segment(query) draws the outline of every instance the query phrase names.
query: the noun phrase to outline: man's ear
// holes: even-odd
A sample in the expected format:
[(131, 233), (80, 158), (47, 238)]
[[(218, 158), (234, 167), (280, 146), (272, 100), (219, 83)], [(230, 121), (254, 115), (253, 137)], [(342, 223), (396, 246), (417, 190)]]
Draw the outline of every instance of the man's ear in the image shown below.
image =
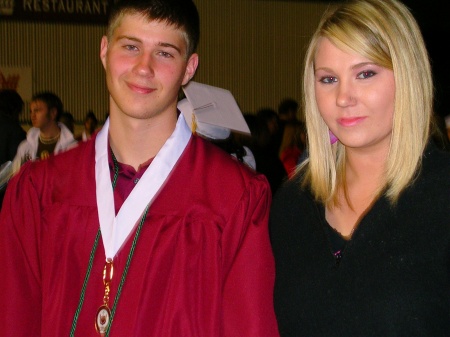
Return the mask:
[(100, 58), (104, 68), (106, 69), (106, 56), (108, 48), (108, 40), (106, 36), (103, 36), (101, 40), (100, 51)]
[(198, 66), (198, 55), (197, 53), (193, 53), (188, 60), (186, 69), (182, 84), (183, 85), (187, 84), (195, 74), (196, 70)]
[(51, 120), (58, 122), (56, 121), (58, 121), (57, 118), (58, 113), (57, 108), (53, 107), (54, 108), (51, 108), (49, 112), (50, 114)]

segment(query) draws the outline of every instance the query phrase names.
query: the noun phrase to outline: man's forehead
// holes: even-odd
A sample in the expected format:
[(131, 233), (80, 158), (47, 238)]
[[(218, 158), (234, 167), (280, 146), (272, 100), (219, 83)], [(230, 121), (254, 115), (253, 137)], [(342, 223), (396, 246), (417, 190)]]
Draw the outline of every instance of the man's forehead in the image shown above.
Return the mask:
[(148, 24), (160, 27), (164, 27), (170, 30), (175, 30), (184, 33), (184, 29), (176, 24), (171, 22), (167, 19), (153, 18), (146, 15), (136, 11), (131, 12), (126, 12), (119, 16), (116, 20), (116, 28), (122, 25), (123, 21), (132, 21), (130, 22), (138, 21), (142, 21), (146, 24)]
[(149, 35), (145, 33), (154, 34), (159, 40), (157, 44), (162, 46), (166, 45), (168, 46), (173, 45), (178, 47), (175, 47), (183, 53), (186, 53), (189, 41), (186, 32), (181, 28), (172, 23), (167, 22), (167, 20), (151, 19), (140, 13), (128, 13), (121, 17), (117, 23), (113, 33), (113, 39), (120, 39), (126, 37), (133, 37), (139, 40), (142, 39), (144, 42)]
[(38, 99), (33, 101), (29, 104), (32, 105), (39, 107), (44, 106), (44, 107), (47, 106), (46, 102), (40, 99)]

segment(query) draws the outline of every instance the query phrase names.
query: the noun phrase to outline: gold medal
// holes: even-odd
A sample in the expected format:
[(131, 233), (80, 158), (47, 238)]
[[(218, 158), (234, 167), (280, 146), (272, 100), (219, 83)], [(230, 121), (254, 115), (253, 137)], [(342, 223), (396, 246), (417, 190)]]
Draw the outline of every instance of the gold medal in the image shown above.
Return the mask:
[(105, 291), (103, 301), (103, 305), (98, 308), (95, 321), (95, 327), (97, 332), (103, 337), (105, 336), (111, 320), (111, 312), (108, 305), (109, 300), (110, 284), (112, 280), (113, 274), (113, 263), (112, 259), (108, 258), (105, 263), (103, 274), (103, 282), (105, 287)]
[(109, 307), (106, 305), (102, 305), (98, 310), (96, 316), (95, 326), (96, 330), (102, 337), (106, 335), (105, 334), (108, 328), (110, 321), (111, 313)]

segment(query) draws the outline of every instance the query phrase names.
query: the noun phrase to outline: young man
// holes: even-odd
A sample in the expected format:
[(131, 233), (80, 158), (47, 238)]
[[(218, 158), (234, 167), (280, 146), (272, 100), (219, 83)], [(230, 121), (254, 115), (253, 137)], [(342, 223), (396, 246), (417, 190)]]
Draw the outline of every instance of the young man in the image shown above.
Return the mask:
[(52, 154), (61, 152), (69, 148), (70, 146), (76, 144), (72, 132), (62, 123), (57, 122), (63, 112), (63, 104), (60, 98), (55, 94), (51, 92), (41, 92), (33, 95), (30, 105), (30, 113), (31, 121), (33, 126), (28, 130), (26, 139), (19, 145), (16, 155), (13, 161), (13, 169), (16, 173), (24, 163), (30, 160), (42, 159), (46, 159)]
[(9, 184), (0, 218), (0, 262), (5, 272), (0, 281), (0, 336), (162, 336), (167, 337), (278, 336), (273, 304), (274, 263), (268, 235), (268, 211), (271, 200), (269, 186), (265, 178), (249, 169), (213, 144), (193, 134), (176, 107), (179, 89), (194, 76), (199, 58), (195, 52), (199, 35), (198, 11), (191, 0), (123, 0), (112, 10), (107, 35), (102, 38), (100, 57), (105, 69), (110, 98), (109, 117), (101, 131), (72, 150), (46, 160), (25, 165)]

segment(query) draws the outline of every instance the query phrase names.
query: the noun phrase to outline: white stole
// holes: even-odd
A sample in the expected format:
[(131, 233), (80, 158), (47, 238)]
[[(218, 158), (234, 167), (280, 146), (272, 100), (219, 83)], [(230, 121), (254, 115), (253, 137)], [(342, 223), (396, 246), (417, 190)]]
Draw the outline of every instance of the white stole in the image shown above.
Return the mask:
[(115, 215), (114, 198), (110, 172), (108, 162), (108, 147), (109, 117), (106, 121), (104, 125), (97, 135), (95, 143), (95, 160), (96, 196), (100, 226), (105, 252), (106, 258), (113, 258), (121, 247), (135, 226), (139, 218), (141, 217), (146, 206), (152, 202), (184, 150), (192, 134), (190, 128), (186, 123), (182, 114), (180, 114), (174, 132), (167, 140), (130, 194), (124, 202), (116, 217)]

